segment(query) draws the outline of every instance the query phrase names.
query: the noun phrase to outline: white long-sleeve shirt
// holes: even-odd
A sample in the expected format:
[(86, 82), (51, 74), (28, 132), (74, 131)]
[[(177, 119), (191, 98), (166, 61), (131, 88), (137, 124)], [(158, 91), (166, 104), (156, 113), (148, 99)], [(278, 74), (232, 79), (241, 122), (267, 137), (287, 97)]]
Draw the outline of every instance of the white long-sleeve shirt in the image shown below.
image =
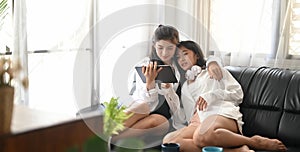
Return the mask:
[(182, 87), (182, 92), (181, 97), (184, 109), (184, 111), (187, 120), (190, 120), (196, 109), (195, 104), (201, 96), (208, 104), (207, 108), (203, 111), (197, 111), (201, 122), (203, 122), (208, 116), (216, 114), (224, 116), (236, 120), (239, 126), (240, 132), (243, 124), (242, 118), (242, 114), (240, 111), (239, 105), (242, 101), (243, 97), (243, 92), (241, 87), (239, 83), (235, 79), (226, 69), (222, 68), (223, 79), (219, 81), (209, 77), (208, 71), (204, 70), (197, 76), (193, 83), (189, 83), (185, 82)]
[[(156, 84), (155, 88), (154, 88), (148, 91), (145, 84), (139, 76), (135, 69), (131, 73), (135, 75), (136, 87), (135, 90), (132, 95), (132, 97), (135, 102), (139, 102), (142, 103), (144, 102), (148, 104), (151, 112), (156, 108), (159, 102), (158, 97), (159, 92), (161, 94), (163, 93), (159, 88), (157, 84)], [(149, 64), (150, 60), (150, 59), (148, 56), (134, 66), (145, 66)], [(180, 75), (178, 70), (176, 66), (173, 66), (174, 64), (171, 65), (174, 69), (177, 80), (180, 80)], [(178, 83), (174, 83), (172, 89), (173, 90), (177, 90), (179, 84)], [(132, 82), (132, 79), (130, 79), (128, 83), (128, 84), (132, 84), (129, 82)], [(129, 86), (130, 89), (133, 86)]]

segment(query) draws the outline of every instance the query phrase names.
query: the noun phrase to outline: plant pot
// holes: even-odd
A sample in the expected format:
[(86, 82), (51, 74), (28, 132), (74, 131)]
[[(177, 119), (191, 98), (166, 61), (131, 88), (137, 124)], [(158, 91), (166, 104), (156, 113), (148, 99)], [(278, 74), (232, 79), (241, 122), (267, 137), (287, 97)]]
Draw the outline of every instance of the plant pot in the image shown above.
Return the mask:
[(0, 89), (0, 125), (0, 134), (3, 134), (10, 133), (11, 129), (12, 116), (13, 112), (14, 100), (14, 88), (9, 86), (1, 86)]

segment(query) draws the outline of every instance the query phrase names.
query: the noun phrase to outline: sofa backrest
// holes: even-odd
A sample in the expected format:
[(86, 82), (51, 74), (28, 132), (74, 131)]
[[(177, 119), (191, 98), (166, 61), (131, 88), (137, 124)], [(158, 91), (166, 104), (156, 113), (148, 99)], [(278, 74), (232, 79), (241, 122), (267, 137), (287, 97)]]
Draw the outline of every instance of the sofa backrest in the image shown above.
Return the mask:
[(288, 146), (299, 146), (300, 136), (300, 71), (296, 71), (285, 69), (262, 67), (246, 67), (228, 66), (226, 67), (241, 85), (244, 92), (244, 96), (243, 103), (240, 105), (244, 123), (243, 130), (244, 135), (249, 136), (260, 135), (272, 138), (277, 138), (283, 141)]

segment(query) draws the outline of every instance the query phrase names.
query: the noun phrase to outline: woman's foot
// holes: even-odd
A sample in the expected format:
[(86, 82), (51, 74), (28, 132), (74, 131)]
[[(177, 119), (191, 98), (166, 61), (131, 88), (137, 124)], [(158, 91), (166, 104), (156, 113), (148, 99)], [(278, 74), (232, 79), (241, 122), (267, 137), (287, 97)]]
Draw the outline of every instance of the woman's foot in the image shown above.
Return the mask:
[(272, 139), (264, 137), (258, 135), (254, 135), (256, 136), (251, 137), (251, 139), (254, 143), (253, 148), (261, 150), (279, 151), (286, 151), (287, 149), (285, 145), (280, 141), (277, 139)]

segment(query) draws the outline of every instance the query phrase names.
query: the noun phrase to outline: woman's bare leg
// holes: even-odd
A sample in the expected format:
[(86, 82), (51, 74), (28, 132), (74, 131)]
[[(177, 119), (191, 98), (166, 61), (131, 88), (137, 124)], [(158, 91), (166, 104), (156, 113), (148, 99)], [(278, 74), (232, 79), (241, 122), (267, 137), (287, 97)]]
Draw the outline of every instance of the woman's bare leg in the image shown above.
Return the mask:
[(180, 146), (180, 151), (188, 151), (186, 152), (193, 151), (201, 151), (201, 149), (194, 144), (192, 139), (193, 137), (193, 135), (196, 129), (200, 124), (199, 116), (196, 112), (191, 119), (189, 125), (176, 131), (170, 133), (165, 136), (163, 140), (163, 143), (178, 143), (182, 146)]
[(157, 136), (166, 134), (169, 128), (169, 123), (167, 119), (163, 116), (158, 114), (152, 114), (138, 121), (133, 125), (129, 128), (128, 128), (119, 134), (120, 135), (113, 136), (112, 141), (113, 142), (117, 140), (126, 138), (131, 137), (137, 137), (144, 136), (157, 135)]
[(253, 136), (252, 135), (251, 139), (255, 144), (254, 148), (259, 149), (273, 150), (280, 151), (286, 151), (287, 149), (286, 147), (280, 140), (276, 139), (272, 139), (264, 137), (257, 135)]
[(140, 120), (150, 115), (148, 114), (143, 114), (128, 112), (126, 112), (128, 116), (129, 115), (131, 114), (133, 115), (124, 122), (124, 126), (127, 128), (130, 128), (136, 123)]
[[(197, 113), (194, 118), (193, 116), (192, 123), (188, 125), (188, 126), (178, 130), (170, 133), (165, 136), (163, 140), (163, 143), (179, 143), (180, 145), (180, 151), (183, 152), (189, 152), (193, 151), (201, 152), (201, 148), (196, 145), (193, 141), (193, 135), (198, 126), (200, 126), (200, 121)], [(245, 145), (237, 148), (224, 148), (224, 152), (254, 152), (247, 148), (249, 147)]]
[(149, 116), (150, 110), (149, 105), (148, 107), (147, 103), (142, 103), (132, 102), (128, 107), (126, 110), (126, 112), (128, 115), (132, 114), (132, 116), (125, 121), (124, 124), (125, 127), (129, 128), (139, 121), (140, 120), (148, 116)]
[(194, 144), (192, 139), (193, 135), (194, 132), (197, 127), (198, 126), (189, 125), (189, 126), (182, 128), (176, 131), (170, 133), (165, 136), (163, 140), (163, 143), (179, 143), (180, 145), (180, 151), (183, 152), (194, 152), (201, 151), (201, 149)]
[(187, 126), (185, 127), (180, 129), (169, 133), (163, 138), (163, 143), (171, 143), (177, 140), (177, 139), (186, 138), (190, 138), (190, 140), (193, 136), (193, 134), (196, 128), (196, 126)]
[(212, 146), (231, 147), (235, 147), (245, 145), (247, 145), (252, 148), (262, 150), (285, 151), (287, 150), (283, 143), (280, 141), (276, 139), (272, 139), (266, 138), (259, 136), (254, 136), (250, 138), (239, 134), (239, 133), (236, 121), (219, 115), (215, 115), (207, 118), (196, 130), (193, 136), (194, 142), (197, 146), (202, 147), (210, 145)]

